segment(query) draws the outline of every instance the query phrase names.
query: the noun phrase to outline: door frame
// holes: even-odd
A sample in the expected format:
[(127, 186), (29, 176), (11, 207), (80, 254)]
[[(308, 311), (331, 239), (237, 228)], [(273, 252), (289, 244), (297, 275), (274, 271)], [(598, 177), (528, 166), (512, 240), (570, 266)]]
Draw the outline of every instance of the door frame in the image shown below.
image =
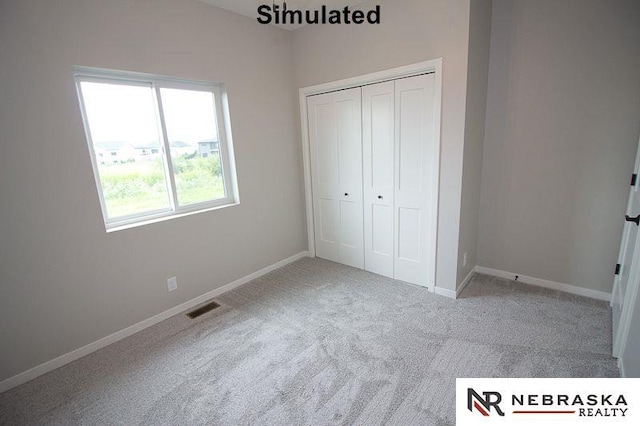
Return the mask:
[(435, 153), (431, 167), (435, 176), (432, 189), (436, 197), (432, 207), (431, 235), (434, 237), (429, 248), (430, 252), (436, 254), (429, 260), (430, 272), (428, 290), (433, 292), (435, 287), (437, 248), (437, 228), (438, 218), (440, 163), (441, 129), (442, 80), (442, 58), (435, 59), (336, 81), (299, 88), (299, 98), (304, 181), (306, 216), (308, 243), (308, 250), (310, 257), (316, 257), (315, 244), (311, 173), (310, 142), (307, 115), (307, 97), (323, 93), (364, 86), (390, 80), (430, 73), (435, 74), (434, 109), (434, 139), (436, 142)]
[[(633, 256), (630, 261), (626, 292), (623, 296), (625, 300), (621, 312), (617, 331), (612, 337), (612, 355), (618, 359), (618, 365), (622, 377), (625, 377), (623, 361), (626, 345), (631, 326), (631, 322), (640, 286), (640, 228), (635, 240)], [(628, 203), (625, 211), (625, 215), (633, 215), (631, 196), (635, 193), (634, 197), (640, 197), (640, 181), (635, 181), (630, 189)], [(621, 276), (615, 275), (610, 301), (610, 305), (613, 310), (617, 299), (619, 297)], [(625, 223), (619, 252), (617, 262), (624, 267), (622, 259), (622, 252), (629, 237), (627, 230), (627, 226), (633, 226)], [(639, 139), (634, 166), (632, 173), (637, 175), (640, 170), (640, 139)]]

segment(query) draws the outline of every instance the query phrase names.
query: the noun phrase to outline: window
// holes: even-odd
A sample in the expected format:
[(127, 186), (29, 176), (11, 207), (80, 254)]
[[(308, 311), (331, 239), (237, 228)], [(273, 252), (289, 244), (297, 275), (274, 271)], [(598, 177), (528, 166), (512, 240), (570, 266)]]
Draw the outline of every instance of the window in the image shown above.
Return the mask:
[(238, 203), (238, 198), (226, 96), (222, 85), (182, 80), (142, 74), (83, 68), (77, 68), (75, 76), (86, 133), (105, 223), (108, 230), (156, 219)]

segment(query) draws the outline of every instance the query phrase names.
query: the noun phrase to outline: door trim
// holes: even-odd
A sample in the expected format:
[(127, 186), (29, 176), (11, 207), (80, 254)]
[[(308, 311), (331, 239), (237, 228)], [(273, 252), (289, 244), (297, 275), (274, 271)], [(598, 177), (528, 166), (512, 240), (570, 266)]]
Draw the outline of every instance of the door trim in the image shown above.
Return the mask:
[(434, 106), (434, 133), (436, 142), (435, 153), (432, 166), (436, 178), (433, 183), (433, 191), (435, 198), (432, 208), (432, 220), (430, 225), (433, 237), (432, 246), (429, 251), (436, 254), (433, 258), (429, 259), (430, 273), (428, 279), (428, 290), (433, 292), (436, 284), (437, 232), (439, 192), (441, 128), (442, 71), (442, 57), (431, 60), (331, 82), (299, 88), (299, 98), (304, 181), (306, 218), (308, 243), (308, 251), (311, 257), (315, 257), (315, 243), (311, 175), (310, 143), (308, 130), (307, 113), (307, 97), (328, 92), (363, 86), (370, 84), (428, 73), (435, 73)]
[[(617, 261), (622, 270), (614, 276), (614, 280), (611, 294), (610, 305), (612, 309), (612, 315), (615, 315), (616, 301), (621, 299), (620, 292), (620, 284), (623, 277), (625, 266), (629, 268), (627, 280), (627, 284), (617, 329), (613, 330), (615, 324), (612, 317), (612, 353), (614, 357), (618, 357), (621, 365), (630, 329), (634, 306), (638, 293), (638, 288), (640, 280), (640, 249), (640, 235), (636, 235), (633, 255), (630, 259), (626, 259), (626, 248), (630, 237), (629, 232), (629, 224), (625, 221)], [(634, 197), (639, 197), (640, 183), (633, 179), (629, 192), (628, 202), (625, 211), (625, 215), (633, 215)], [(640, 139), (639, 141), (632, 173), (637, 174), (640, 169)]]

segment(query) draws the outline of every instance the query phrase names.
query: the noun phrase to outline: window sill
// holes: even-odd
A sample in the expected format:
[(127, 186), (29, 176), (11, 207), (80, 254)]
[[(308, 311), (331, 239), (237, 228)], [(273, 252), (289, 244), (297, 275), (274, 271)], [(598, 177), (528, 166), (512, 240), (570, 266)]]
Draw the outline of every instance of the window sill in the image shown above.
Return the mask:
[(148, 219), (144, 219), (133, 222), (120, 225), (119, 224), (107, 225), (106, 232), (110, 233), (124, 230), (138, 227), (170, 220), (187, 216), (203, 213), (226, 208), (236, 206), (241, 203), (238, 201), (227, 204), (205, 208), (184, 212), (173, 212), (165, 213), (160, 216)]

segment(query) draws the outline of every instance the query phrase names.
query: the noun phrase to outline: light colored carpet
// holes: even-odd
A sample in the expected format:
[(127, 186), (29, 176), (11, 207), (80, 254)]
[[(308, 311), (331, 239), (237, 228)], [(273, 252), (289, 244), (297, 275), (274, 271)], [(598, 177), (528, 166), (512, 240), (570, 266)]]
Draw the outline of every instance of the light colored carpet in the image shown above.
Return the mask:
[(610, 311), (607, 303), (477, 274), (458, 300), (450, 300), (417, 287), (320, 259), (303, 259), (216, 298), (223, 306), (192, 321), (182, 314), (0, 395), (0, 424), (58, 424), (267, 425), (390, 424), (407, 425), (454, 424), (455, 377), (617, 377), (616, 361), (610, 356)]

